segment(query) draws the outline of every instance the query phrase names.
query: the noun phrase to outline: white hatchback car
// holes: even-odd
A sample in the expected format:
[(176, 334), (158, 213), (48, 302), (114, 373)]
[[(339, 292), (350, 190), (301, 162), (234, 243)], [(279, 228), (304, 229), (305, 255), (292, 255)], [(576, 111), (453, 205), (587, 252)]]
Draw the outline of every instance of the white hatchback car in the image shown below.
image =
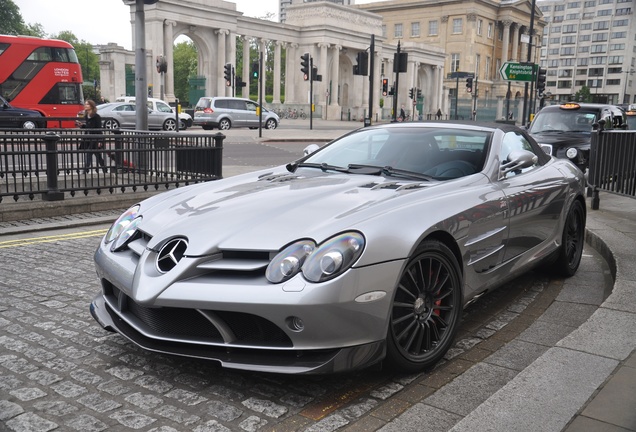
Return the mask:
[[(169, 106), (167, 103), (160, 99), (154, 98), (148, 98), (147, 103), (148, 107), (152, 110), (162, 112), (174, 112), (174, 108)], [(180, 124), (179, 122), (179, 129), (184, 130), (193, 125), (193, 120), (191, 116), (187, 113), (181, 112), (179, 115)], [(116, 99), (116, 102), (124, 102), (135, 103), (135, 96), (123, 96)]]

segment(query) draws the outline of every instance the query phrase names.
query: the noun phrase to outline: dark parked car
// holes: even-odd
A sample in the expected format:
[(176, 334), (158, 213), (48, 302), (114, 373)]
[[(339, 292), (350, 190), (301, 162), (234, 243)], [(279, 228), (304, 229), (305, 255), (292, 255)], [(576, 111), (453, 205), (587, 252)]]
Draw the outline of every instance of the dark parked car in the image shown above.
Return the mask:
[(624, 111), (616, 105), (568, 102), (558, 105), (547, 106), (540, 110), (535, 117), (529, 127), (529, 132), (544, 150), (548, 154), (561, 158), (569, 159), (584, 172), (589, 166), (591, 132), (602, 124), (603, 129), (625, 129), (627, 120)]
[(39, 121), (38, 118), (43, 117), (41, 113), (37, 111), (15, 107), (10, 104), (7, 100), (0, 96), (0, 128), (13, 128), (32, 129), (45, 127), (45, 121)]
[(102, 327), (117, 332), (147, 350), (216, 361), (228, 368), (284, 373), (329, 373), (361, 368), (380, 362), (402, 372), (417, 372), (438, 362), (452, 345), (459, 326), (463, 308), (487, 292), (542, 263), (562, 276), (572, 276), (578, 269), (583, 248), (586, 217), (584, 174), (569, 161), (548, 156), (525, 131), (510, 125), (465, 124), (440, 122), (409, 123), (369, 126), (350, 133), (320, 148), (309, 146), (305, 157), (283, 166), (176, 189), (137, 203), (119, 217), (99, 244), (95, 257), (100, 290), (90, 306), (91, 313)]

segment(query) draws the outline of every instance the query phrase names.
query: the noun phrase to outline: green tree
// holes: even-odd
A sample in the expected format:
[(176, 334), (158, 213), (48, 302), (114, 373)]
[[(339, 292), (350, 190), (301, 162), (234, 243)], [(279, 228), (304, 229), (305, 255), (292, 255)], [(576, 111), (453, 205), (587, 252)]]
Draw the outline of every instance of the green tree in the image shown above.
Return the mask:
[(580, 90), (575, 93), (574, 97), (574, 101), (583, 102), (587, 103), (592, 102), (593, 98), (589, 87), (585, 86), (583, 86)]
[(0, 0), (0, 34), (15, 35), (22, 34), (25, 27), (25, 24), (19, 8), (12, 0)]
[(190, 106), (197, 101), (189, 101), (189, 85), (188, 78), (192, 76), (196, 76), (198, 67), (198, 53), (195, 44), (191, 41), (176, 43), (173, 52), (173, 64), (167, 67), (174, 67), (174, 83), (175, 97), (178, 98), (182, 106)]

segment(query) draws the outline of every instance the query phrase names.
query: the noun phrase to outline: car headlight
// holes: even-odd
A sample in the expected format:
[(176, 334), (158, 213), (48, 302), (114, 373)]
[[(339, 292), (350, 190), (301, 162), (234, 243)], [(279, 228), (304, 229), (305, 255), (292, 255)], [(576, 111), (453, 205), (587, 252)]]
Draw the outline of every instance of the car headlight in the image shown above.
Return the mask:
[(354, 232), (348, 232), (333, 237), (324, 242), (308, 257), (303, 265), (302, 270), (303, 275), (308, 281), (315, 282), (322, 282), (336, 277), (351, 267), (360, 256), (363, 250), (365, 242), (364, 238), (360, 233)]
[(285, 281), (291, 278), (299, 272), (306, 258), (312, 253), (315, 248), (315, 242), (308, 240), (300, 240), (288, 246), (284, 250), (277, 254), (267, 267), (266, 272), (266, 278), (273, 283), (277, 283)]
[(142, 216), (138, 216), (127, 225), (115, 240), (111, 247), (111, 251), (116, 251), (120, 249), (125, 246), (129, 239), (133, 237), (137, 230), (138, 225), (142, 222)]
[(568, 148), (566, 152), (566, 156), (570, 159), (575, 159), (577, 156), (578, 152), (576, 148), (574, 148), (570, 147), (572, 148)]
[(104, 242), (107, 244), (113, 241), (118, 238), (137, 216), (140, 209), (140, 205), (135, 205), (122, 214), (114, 223), (109, 230), (104, 238)]
[(360, 256), (364, 248), (365, 240), (361, 234), (356, 232), (349, 232), (334, 236), (316, 247), (315, 243), (309, 240), (301, 240), (292, 244), (279, 253), (270, 263), (266, 271), (266, 278), (273, 283), (285, 282), (300, 272), (309, 282), (323, 282), (336, 277), (350, 268)]

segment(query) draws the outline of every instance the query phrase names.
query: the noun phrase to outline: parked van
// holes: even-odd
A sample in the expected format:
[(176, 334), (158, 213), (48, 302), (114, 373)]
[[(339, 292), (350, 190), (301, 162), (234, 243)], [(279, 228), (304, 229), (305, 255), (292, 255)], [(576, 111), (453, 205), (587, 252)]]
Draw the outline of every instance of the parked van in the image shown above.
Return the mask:
[[(148, 108), (155, 111), (164, 112), (174, 112), (175, 109), (171, 107), (165, 102), (160, 99), (154, 98), (148, 98), (147, 103)], [(189, 114), (181, 112), (183, 113), (179, 113), (179, 121), (180, 119), (179, 129), (184, 130), (192, 126), (193, 122), (192, 118)], [(116, 99), (116, 102), (124, 102), (135, 103), (135, 96), (123, 96)]]
[[(255, 102), (249, 99), (228, 97), (201, 97), (195, 106), (194, 115), (194, 125), (199, 125), (208, 130), (215, 128), (223, 130), (227, 130), (233, 127), (246, 127), (255, 128), (259, 127), (259, 115), (258, 110), (260, 106)], [(280, 122), (279, 116), (272, 111), (262, 108), (262, 127), (269, 129), (275, 129)]]

